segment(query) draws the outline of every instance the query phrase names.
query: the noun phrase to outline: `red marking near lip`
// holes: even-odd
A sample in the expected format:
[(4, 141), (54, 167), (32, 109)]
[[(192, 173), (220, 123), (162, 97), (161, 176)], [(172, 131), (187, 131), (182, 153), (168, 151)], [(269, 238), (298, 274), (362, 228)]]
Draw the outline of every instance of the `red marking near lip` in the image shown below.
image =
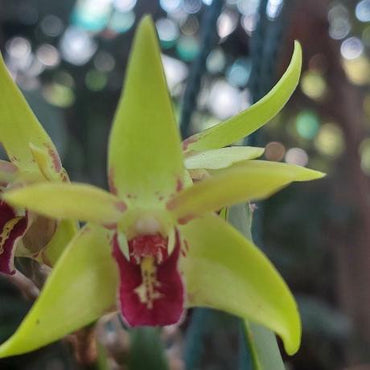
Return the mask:
[(151, 256), (155, 257), (156, 261), (160, 263), (168, 258), (168, 253), (167, 248), (168, 242), (168, 238), (164, 238), (158, 234), (152, 235), (140, 235), (132, 239), (128, 242), (131, 260), (132, 263), (138, 263), (142, 258)]
[(16, 248), (18, 239), (22, 237), (26, 231), (28, 226), (28, 219), (27, 215), (22, 217), (16, 215), (15, 210), (6, 203), (1, 201), (0, 202), (0, 272), (2, 273), (11, 275), (15, 273), (14, 264), (14, 260), (15, 248)]
[[(178, 270), (178, 263), (180, 248), (180, 244), (178, 234), (176, 234), (176, 242), (174, 250), (162, 263), (156, 263), (149, 278), (151, 283), (150, 288), (153, 289), (150, 302), (141, 300), (137, 290), (143, 288), (144, 280), (141, 263), (134, 263), (126, 259), (119, 247), (117, 235), (113, 237), (113, 255), (119, 267), (120, 284), (119, 291), (119, 303), (122, 315), (125, 321), (131, 326), (163, 326), (178, 323), (182, 318), (184, 311), (184, 288), (181, 276)], [(160, 239), (160, 235), (153, 239), (151, 235), (144, 235), (139, 237), (146, 241)], [(146, 254), (146, 250), (151, 249), (149, 245), (141, 245), (140, 252)], [(158, 247), (152, 247), (153, 251)]]
[(123, 201), (119, 201), (118, 203), (117, 201), (115, 205), (116, 207), (119, 211), (124, 212), (127, 208), (126, 204)]

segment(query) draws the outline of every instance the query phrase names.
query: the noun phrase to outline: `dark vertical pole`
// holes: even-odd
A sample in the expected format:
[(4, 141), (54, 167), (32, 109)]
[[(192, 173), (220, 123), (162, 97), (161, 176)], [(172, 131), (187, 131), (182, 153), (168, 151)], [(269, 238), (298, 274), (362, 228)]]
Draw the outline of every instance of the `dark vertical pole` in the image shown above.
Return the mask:
[(217, 29), (217, 20), (221, 12), (223, 4), (223, 0), (213, 0), (212, 4), (207, 7), (203, 15), (201, 33), (201, 50), (191, 66), (190, 72), (184, 95), (180, 123), (180, 129), (182, 137), (185, 138), (190, 135), (190, 126), (192, 114), (196, 109), (197, 105), (197, 100), (200, 89), (202, 75), (203, 75), (206, 69), (206, 61), (209, 54), (218, 40)]

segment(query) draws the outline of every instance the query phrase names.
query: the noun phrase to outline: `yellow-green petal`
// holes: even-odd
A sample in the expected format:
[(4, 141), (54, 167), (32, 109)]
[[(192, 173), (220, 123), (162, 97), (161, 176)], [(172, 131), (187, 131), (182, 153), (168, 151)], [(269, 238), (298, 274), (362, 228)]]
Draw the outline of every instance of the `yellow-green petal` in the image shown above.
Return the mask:
[(264, 148), (243, 146), (236, 146), (232, 147), (228, 147), (219, 149), (209, 150), (201, 152), (197, 152), (193, 155), (189, 156), (185, 159), (185, 166), (188, 170), (199, 169), (221, 169), (226, 168), (238, 162), (257, 158), (261, 156), (264, 152)]
[(69, 181), (68, 175), (62, 166), (59, 156), (53, 151), (45, 147), (39, 147), (30, 142), (29, 146), (33, 157), (38, 167), (40, 172), (43, 176), (45, 181), (51, 181), (62, 182)]
[(271, 195), (294, 181), (307, 181), (317, 179), (323, 177), (323, 173), (302, 167), (284, 163), (255, 160), (251, 160), (241, 164), (236, 165), (228, 169), (215, 171), (215, 175), (205, 179), (182, 191), (175, 195), (168, 204), (168, 208), (178, 220), (185, 221), (209, 211), (215, 211), (227, 206), (243, 202), (265, 198)]
[(86, 225), (72, 241), (59, 260), (48, 279), (39, 297), (15, 333), (4, 343), (0, 347), (0, 358), (21, 354), (32, 351), (62, 338), (66, 335), (92, 322), (97, 319), (108, 310), (115, 306), (118, 277), (116, 266), (111, 256), (111, 250), (108, 240), (108, 234), (106, 230), (96, 225)]
[(279, 81), (268, 94), (246, 110), (226, 121), (212, 127), (185, 140), (184, 145), (184, 150), (186, 154), (192, 151), (201, 151), (224, 147), (252, 133), (269, 121), (282, 109), (287, 102), (297, 86), (300, 76), (302, 60), (302, 51), (299, 42), (295, 41), (294, 46), (294, 50), (291, 61), (286, 71)]
[(116, 193), (123, 199), (129, 199), (133, 203), (146, 207), (158, 206), (163, 207), (164, 201), (182, 184), (184, 171), (181, 144), (161, 61), (159, 45), (154, 25), (151, 19), (147, 15), (140, 23), (136, 32), (128, 66), (124, 88), (115, 117), (109, 143), (109, 176), (111, 191)]
[(70, 242), (77, 232), (77, 223), (69, 219), (64, 219), (66, 220), (61, 220), (58, 224), (54, 234), (52, 238), (42, 252), (42, 259), (47, 265), (54, 266), (62, 254), (69, 242)]
[(184, 273), (187, 290), (188, 305), (192, 307), (197, 306), (215, 308), (261, 324), (277, 333), (282, 338), (287, 354), (294, 354), (299, 348), (301, 336), (301, 322), (295, 301), (287, 286), (279, 274), (262, 252), (233, 228), (218, 216), (209, 214), (180, 227), (181, 234), (187, 242), (189, 247), (186, 257), (181, 260), (181, 267)]
[(32, 143), (37, 146), (49, 150), (57, 157), (57, 152), (49, 137), (40, 124), (35, 116), (7, 70), (4, 62), (0, 54), (0, 84), (2, 93), (0, 101), (0, 141), (8, 155), (10, 161), (22, 169), (36, 169), (37, 167), (30, 150), (29, 143)]
[(16, 207), (22, 207), (43, 215), (48, 217), (60, 219), (65, 218), (76, 220), (96, 222), (101, 224), (108, 225), (116, 223), (121, 217), (123, 212), (126, 208), (125, 203), (115, 196), (110, 193), (96, 187), (89, 185), (73, 183), (39, 183), (29, 186), (9, 191), (3, 194), (3, 199), (10, 204)]

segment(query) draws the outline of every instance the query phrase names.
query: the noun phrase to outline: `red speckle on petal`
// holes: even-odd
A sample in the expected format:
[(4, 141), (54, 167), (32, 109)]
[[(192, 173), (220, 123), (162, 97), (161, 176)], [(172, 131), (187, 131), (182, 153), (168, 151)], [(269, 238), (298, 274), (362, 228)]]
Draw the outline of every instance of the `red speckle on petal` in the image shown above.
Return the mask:
[(183, 141), (182, 145), (183, 151), (186, 151), (187, 150), (189, 145), (197, 141), (198, 140), (196, 136), (192, 136), (188, 138)]
[(120, 201), (116, 203), (116, 207), (119, 211), (124, 212), (127, 208), (126, 204), (122, 201)]
[(115, 223), (111, 223), (113, 224), (104, 224), (103, 227), (109, 230), (115, 230), (117, 228), (117, 224)]
[(58, 174), (62, 169), (62, 165), (58, 154), (53, 148), (49, 147), (48, 149), (48, 153), (52, 160), (52, 163), (55, 170)]
[(185, 216), (181, 218), (178, 219), (178, 223), (181, 225), (183, 225), (189, 222), (190, 221), (196, 217), (193, 215), (188, 215), (186, 216)]
[[(184, 288), (181, 276), (178, 270), (178, 261), (181, 248), (178, 233), (177, 233), (175, 247), (171, 255), (167, 255), (162, 262), (158, 262), (157, 257), (158, 248), (163, 249), (163, 243), (168, 240), (158, 235), (143, 235), (135, 238), (136, 242), (129, 241), (129, 247), (131, 254), (134, 250), (138, 253), (137, 258), (127, 260), (121, 251), (119, 247), (117, 235), (113, 238), (113, 255), (118, 265), (120, 278), (119, 301), (122, 315), (125, 321), (131, 326), (163, 326), (178, 323), (182, 318), (184, 311)], [(150, 255), (151, 250), (154, 254)]]
[(178, 178), (176, 185), (176, 192), (178, 192), (182, 190), (183, 188), (183, 182), (179, 179)]
[(159, 234), (155, 234), (153, 235), (140, 235), (132, 239), (128, 242), (130, 254), (131, 262), (134, 263), (139, 263), (143, 257), (155, 257), (157, 263), (160, 263), (164, 260), (168, 258), (168, 253), (167, 248), (168, 242), (168, 238), (164, 238)]

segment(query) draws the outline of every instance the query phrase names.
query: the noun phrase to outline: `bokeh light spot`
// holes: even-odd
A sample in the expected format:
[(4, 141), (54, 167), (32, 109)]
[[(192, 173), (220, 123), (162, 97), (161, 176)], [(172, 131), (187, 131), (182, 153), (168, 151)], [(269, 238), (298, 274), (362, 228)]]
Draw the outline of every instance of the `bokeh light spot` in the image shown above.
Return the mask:
[(63, 29), (63, 23), (60, 18), (54, 15), (46, 15), (42, 20), (40, 25), (42, 32), (46, 35), (50, 37), (57, 37), (62, 33)]
[(115, 10), (117, 11), (114, 11), (109, 22), (108, 27), (109, 29), (119, 33), (124, 33), (130, 30), (134, 24), (135, 22), (135, 13), (132, 11), (126, 12), (122, 12)]
[(44, 45), (40, 45), (36, 51), (36, 55), (37, 59), (46, 67), (49, 68), (53, 68), (59, 65), (60, 61), (60, 55), (58, 49), (57, 49), (53, 46), (49, 44), (42, 44)]
[(349, 60), (357, 58), (363, 53), (364, 49), (364, 47), (362, 41), (357, 37), (349, 37), (342, 42), (340, 49), (341, 53), (343, 57), (344, 58)]
[(223, 52), (222, 48), (219, 48), (212, 50), (208, 56), (206, 62), (206, 67), (209, 73), (215, 74), (218, 73), (222, 72), (225, 67), (226, 61), (225, 53)]
[(232, 11), (226, 10), (222, 12), (217, 21), (217, 31), (220, 38), (222, 39), (230, 35), (236, 28), (238, 21), (238, 14)]
[(370, 64), (368, 59), (363, 55), (355, 59), (349, 60), (344, 59), (342, 64), (346, 74), (349, 80), (353, 83), (357, 85), (364, 85), (370, 82)]
[(166, 49), (171, 47), (175, 45), (177, 40), (179, 36), (179, 31), (178, 27), (176, 23), (170, 19), (166, 18), (161, 18), (157, 20), (156, 25), (157, 30), (160, 41), (162, 47)]
[(344, 150), (344, 145), (345, 147), (342, 130), (335, 124), (333, 123), (326, 123), (321, 126), (318, 134), (315, 139), (314, 144), (316, 148), (320, 153), (334, 158), (339, 156)]
[(304, 149), (299, 148), (293, 147), (295, 148), (290, 148), (286, 153), (285, 157), (285, 161), (288, 163), (297, 165), (302, 166), (306, 166), (308, 162), (309, 159), (308, 155)]
[(104, 73), (100, 71), (94, 69), (90, 69), (86, 74), (85, 79), (85, 83), (88, 89), (94, 91), (98, 91), (103, 90), (107, 83), (107, 75)]
[(226, 119), (236, 114), (240, 111), (241, 107), (241, 96), (239, 90), (229, 84), (224, 80), (217, 80), (211, 87), (208, 98), (207, 104), (210, 111), (215, 116), (220, 119)]
[(183, 36), (179, 38), (176, 48), (177, 53), (180, 58), (185, 61), (191, 61), (198, 55), (200, 48), (199, 42), (195, 37), (189, 36)]
[(370, 176), (370, 138), (365, 138), (361, 143), (359, 148), (359, 152), (361, 159), (361, 167), (363, 171), (366, 175)]
[(96, 43), (89, 34), (85, 30), (78, 28), (74, 26), (69, 26), (63, 35), (60, 44), (60, 49), (63, 59), (72, 64), (80, 66), (85, 64), (89, 61), (96, 51), (97, 47)]
[(327, 87), (326, 82), (322, 74), (317, 71), (313, 71), (309, 70), (304, 73), (301, 79), (301, 88), (304, 94), (311, 98), (315, 100), (319, 100), (323, 98), (326, 92)]
[(245, 87), (248, 81), (251, 71), (251, 65), (249, 61), (247, 59), (243, 58), (239, 58), (227, 69), (226, 73), (226, 77), (228, 81), (232, 86), (239, 87)]
[(362, 22), (370, 22), (370, 0), (362, 0), (356, 5), (355, 12), (357, 19)]
[(312, 111), (306, 110), (302, 111), (297, 115), (296, 120), (296, 129), (300, 137), (304, 138), (305, 139), (312, 139), (317, 135), (319, 128), (319, 119), (316, 113)]
[(283, 159), (286, 152), (286, 148), (283, 144), (279, 142), (274, 141), (268, 143), (265, 148), (265, 152), (264, 154), (266, 159), (272, 161), (280, 161)]

